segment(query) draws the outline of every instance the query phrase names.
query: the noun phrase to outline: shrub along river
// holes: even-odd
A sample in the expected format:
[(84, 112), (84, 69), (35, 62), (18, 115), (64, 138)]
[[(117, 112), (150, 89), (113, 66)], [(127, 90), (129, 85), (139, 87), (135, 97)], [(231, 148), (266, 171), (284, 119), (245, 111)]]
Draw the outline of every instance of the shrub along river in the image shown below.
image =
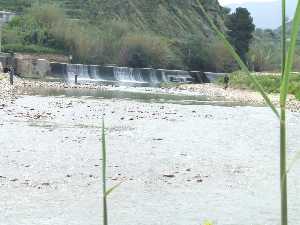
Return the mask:
[[(109, 186), (126, 180), (109, 198), (109, 221), (111, 225), (200, 225), (204, 220), (209, 219), (220, 225), (272, 225), (279, 224), (280, 213), (279, 206), (279, 129), (277, 120), (268, 108), (251, 106), (233, 105), (220, 99), (216, 101), (204, 97), (192, 98), (156, 96), (115, 92), (106, 92), (93, 97), (86, 97), (87, 93), (62, 95), (59, 91), (55, 93), (29, 92), (21, 96), (12, 104), (0, 109), (0, 197), (0, 225), (98, 225), (102, 223), (101, 197), (101, 118), (104, 113), (107, 127), (108, 165)], [(300, 164), (297, 164), (289, 175), (290, 222), (294, 225), (300, 224), (300, 182), (299, 178)], [(289, 153), (290, 159), (300, 147), (300, 113), (288, 113), (289, 131)]]

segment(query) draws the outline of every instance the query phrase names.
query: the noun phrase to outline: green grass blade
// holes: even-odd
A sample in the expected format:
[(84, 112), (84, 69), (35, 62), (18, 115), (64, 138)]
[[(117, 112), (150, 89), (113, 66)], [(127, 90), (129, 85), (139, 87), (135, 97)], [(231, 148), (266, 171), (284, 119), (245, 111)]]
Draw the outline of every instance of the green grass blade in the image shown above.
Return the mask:
[(286, 109), (283, 107), (281, 107), (280, 124), (280, 181), (281, 201), (281, 225), (288, 225), (288, 206), (287, 183), (286, 162), (286, 148), (287, 144), (286, 123)]
[(298, 151), (293, 159), (290, 163), (288, 167), (287, 172), (288, 173), (292, 170), (298, 160), (300, 160), (300, 151)]
[(107, 206), (106, 183), (106, 148), (105, 131), (105, 126), (104, 119), (103, 117), (102, 124), (102, 177), (103, 195), (103, 225), (108, 225), (108, 219)]
[(281, 107), (285, 108), (287, 99), (288, 90), (289, 76), (293, 66), (295, 51), (297, 39), (300, 25), (300, 1), (298, 1), (298, 2), (295, 14), (293, 21), (292, 31), (291, 36), (291, 40), (285, 64), (283, 77), (282, 80), (281, 88), (280, 103)]
[(107, 190), (105, 194), (106, 196), (106, 197), (110, 195), (108, 194), (110, 194), (123, 183), (126, 181), (122, 181), (118, 183), (112, 187), (108, 190)]
[(286, 0), (282, 0), (282, 32), (281, 36), (282, 34), (281, 40), (282, 38), (282, 78), (284, 73), (285, 68), (286, 54)]
[(260, 93), (268, 105), (279, 119), (280, 116), (279, 113), (276, 108), (274, 104), (273, 104), (261, 85), (260, 84), (254, 76), (253, 77), (245, 64), (241, 59), (239, 55), (238, 55), (233, 47), (229, 42), (225, 36), (214, 23), (210, 17), (206, 12), (199, 0), (197, 0), (197, 3), (201, 11), (209, 22), (209, 24), (217, 34), (219, 38), (223, 42), (225, 46), (232, 56), (236, 61), (237, 62), (244, 73), (249, 76), (250, 80), (252, 81), (256, 88)]

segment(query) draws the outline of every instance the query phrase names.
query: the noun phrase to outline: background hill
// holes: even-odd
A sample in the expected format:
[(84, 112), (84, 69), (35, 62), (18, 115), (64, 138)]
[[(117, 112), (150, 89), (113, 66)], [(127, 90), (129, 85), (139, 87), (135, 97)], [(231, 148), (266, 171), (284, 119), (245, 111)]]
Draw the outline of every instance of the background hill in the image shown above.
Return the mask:
[[(219, 44), (199, 7), (200, 1), (220, 29), (225, 31), (224, 18), (225, 12), (216, 0), (92, 0), (0, 0), (0, 9), (14, 11), (20, 15), (3, 29), (3, 47), (5, 51), (48, 53), (59, 52), (67, 55), (72, 54), (74, 63), (107, 64), (115, 64), (134, 67), (145, 67), (202, 70), (221, 70), (226, 63), (227, 55), (223, 45)], [(223, 60), (220, 64), (218, 60)]]
[[(25, 9), (38, 2), (42, 4), (47, 3), (55, 3), (64, 9), (70, 18), (84, 19), (88, 19), (91, 24), (98, 24), (106, 20), (117, 20), (124, 21), (142, 30), (153, 31), (160, 34), (175, 37), (181, 37), (187, 34), (199, 33), (208, 36), (211, 34), (210, 30), (207, 26), (205, 20), (199, 11), (197, 4), (197, 0), (167, 0), (109, 0), (38, 0), (0, 0), (0, 8), (15, 11), (19, 13), (23, 13)], [(200, 0), (204, 6), (215, 19), (215, 22), (221, 27), (223, 27), (222, 10), (217, 0)]]

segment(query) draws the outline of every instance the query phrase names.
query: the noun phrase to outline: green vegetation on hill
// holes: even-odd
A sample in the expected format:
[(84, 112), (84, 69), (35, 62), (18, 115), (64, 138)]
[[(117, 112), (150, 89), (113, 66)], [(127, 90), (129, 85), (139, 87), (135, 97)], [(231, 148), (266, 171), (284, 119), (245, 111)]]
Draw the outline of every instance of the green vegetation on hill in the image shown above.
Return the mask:
[[(250, 46), (250, 50), (248, 54), (249, 64), (251, 69), (258, 72), (263, 71), (268, 71), (273, 72), (271, 71), (279, 72), (281, 65), (281, 38), (280, 29), (275, 30), (267, 29), (263, 30), (257, 28), (254, 34), (254, 38)], [(293, 71), (300, 71), (300, 42), (298, 42), (296, 47), (296, 51), (294, 59)], [(289, 23), (287, 26), (287, 36), (290, 36), (290, 29), (291, 24)], [(289, 39), (286, 44), (289, 45)]]
[[(211, 30), (207, 27), (204, 16), (199, 12), (198, 0), (167, 0), (169, 1), (161, 0), (90, 0), (29, 0), (0, 0), (0, 8), (16, 11), (22, 13), (28, 8), (38, 3), (41, 4), (56, 4), (67, 12), (68, 16), (72, 18), (88, 19), (89, 23), (96, 24), (100, 24), (104, 21), (111, 20), (121, 20), (130, 24), (141, 30), (148, 31), (153, 31), (157, 34), (167, 35), (173, 37), (171, 38), (186, 36), (187, 33), (192, 34), (200, 33), (207, 37), (213, 37)], [(223, 25), (222, 10), (217, 0), (200, 0), (200, 1), (215, 19), (215, 21), (220, 27), (224, 29)]]
[(0, 9), (3, 10), (8, 10), (13, 11), (18, 13), (22, 12), (27, 8), (31, 6), (32, 2), (31, 0), (0, 0)]
[[(91, 0), (87, 1), (77, 0), (38, 0), (14, 0), (9, 2), (0, 0), (0, 7), (19, 12), (18, 16), (4, 28), (3, 33), (4, 50), (8, 51), (59, 52), (66, 54), (73, 54), (74, 63), (114, 64), (137, 67), (152, 67), (157, 68), (161, 67), (175, 69), (212, 70), (226, 70), (219, 66), (225, 64), (224, 57), (220, 57), (220, 53), (226, 55), (224, 49), (215, 38), (204, 17), (199, 9), (198, 0), (171, 0), (167, 1), (161, 0), (150, 1), (146, 0)], [(225, 30), (223, 19), (224, 13), (217, 0), (201, 0), (220, 28)]]

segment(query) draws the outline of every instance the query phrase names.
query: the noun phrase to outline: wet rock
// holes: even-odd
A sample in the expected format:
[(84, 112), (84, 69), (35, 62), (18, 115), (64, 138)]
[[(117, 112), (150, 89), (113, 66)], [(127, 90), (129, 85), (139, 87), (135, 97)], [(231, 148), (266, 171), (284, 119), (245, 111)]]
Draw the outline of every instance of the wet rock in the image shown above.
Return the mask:
[(164, 174), (163, 177), (170, 178), (175, 178), (175, 175), (173, 174)]
[(151, 140), (156, 141), (161, 141), (165, 139), (160, 138), (154, 138)]
[(213, 118), (213, 115), (209, 114), (206, 114), (205, 117), (206, 118), (211, 119), (209, 118)]

